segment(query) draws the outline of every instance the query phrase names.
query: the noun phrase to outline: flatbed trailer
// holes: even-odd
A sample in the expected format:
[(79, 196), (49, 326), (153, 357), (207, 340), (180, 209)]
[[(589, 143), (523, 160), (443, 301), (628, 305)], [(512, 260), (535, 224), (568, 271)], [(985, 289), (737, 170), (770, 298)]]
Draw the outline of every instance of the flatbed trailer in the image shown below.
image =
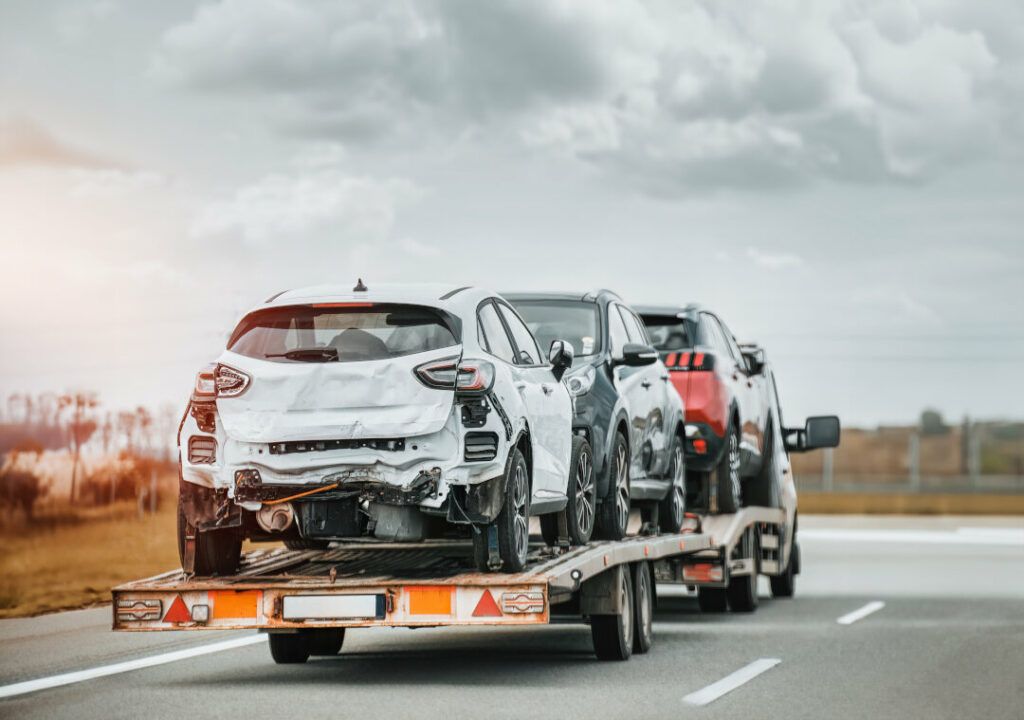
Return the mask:
[[(554, 617), (590, 623), (596, 654), (603, 659), (627, 659), (633, 651), (646, 652), (652, 641), (651, 625), (656, 582), (725, 587), (731, 578), (754, 572), (757, 564), (739, 556), (749, 533), (766, 534), (781, 520), (782, 511), (751, 507), (731, 516), (691, 517), (690, 527), (678, 534), (629, 537), (621, 541), (597, 541), (565, 550), (534, 545), (523, 573), (482, 573), (472, 569), (469, 541), (427, 541), (418, 543), (344, 542), (323, 550), (258, 550), (245, 554), (239, 571), (231, 576), (191, 577), (177, 570), (113, 588), (113, 629), (119, 631), (217, 630), (254, 629), (270, 633), (271, 651), (278, 662), (303, 662), (312, 654), (335, 654), (348, 627), (531, 626), (549, 623)], [(721, 567), (724, 580), (712, 571), (696, 579), (686, 568)]]

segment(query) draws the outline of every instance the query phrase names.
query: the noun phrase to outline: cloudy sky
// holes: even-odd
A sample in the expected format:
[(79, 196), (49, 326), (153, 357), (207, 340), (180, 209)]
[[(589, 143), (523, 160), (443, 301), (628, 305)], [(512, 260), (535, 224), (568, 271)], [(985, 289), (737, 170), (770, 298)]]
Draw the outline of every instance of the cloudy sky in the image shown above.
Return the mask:
[(1024, 417), (1024, 6), (1016, 0), (832, 0), (739, 2), (514, 0), (122, 2), (88, 1), (0, 4), (0, 392), (94, 388), (109, 407), (182, 401), (197, 367), (217, 355), (236, 315), (280, 289), (321, 282), (444, 281), (503, 289), (616, 289), (628, 302), (701, 302), (718, 310), (740, 339), (762, 341), (774, 361), (788, 417), (832, 411), (854, 424), (909, 421), (930, 405), (949, 416)]

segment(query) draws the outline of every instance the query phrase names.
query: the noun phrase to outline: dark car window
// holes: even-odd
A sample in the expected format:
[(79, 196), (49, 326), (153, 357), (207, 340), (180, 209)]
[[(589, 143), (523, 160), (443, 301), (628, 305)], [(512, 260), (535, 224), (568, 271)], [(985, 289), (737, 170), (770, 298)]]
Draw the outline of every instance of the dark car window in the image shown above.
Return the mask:
[(531, 300), (513, 303), (541, 348), (549, 348), (554, 340), (564, 340), (572, 344), (576, 357), (597, 354), (601, 349), (598, 307), (595, 303), (578, 301), (537, 301)]
[(742, 367), (746, 368), (746, 359), (741, 350), (733, 335), (726, 325), (719, 318), (717, 320), (731, 353), (736, 360)]
[(643, 320), (654, 347), (660, 351), (675, 351), (693, 347), (690, 325), (686, 320), (673, 315), (644, 315)]
[(630, 341), (627, 332), (626, 327), (618, 310), (616, 305), (612, 304), (608, 306), (608, 317), (610, 348), (613, 356), (617, 358), (622, 357), (623, 346)]
[(505, 329), (492, 302), (488, 302), (478, 309), (478, 317), (484, 340), (485, 348), (491, 354), (510, 363), (515, 363), (514, 351)]
[(244, 317), (231, 336), (227, 348), (233, 352), (250, 357), (278, 362), (319, 362), (328, 361), (349, 362), (387, 359), (459, 345), (451, 320), (440, 311), (427, 307), (408, 305), (328, 305), (283, 306), (256, 311)]
[(542, 364), (543, 360), (536, 342), (529, 329), (510, 307), (503, 304), (499, 304), (500, 311), (510, 330), (516, 346), (520, 352), (519, 364), (532, 365)]
[(622, 306), (617, 307), (621, 314), (631, 342), (649, 346), (650, 342), (643, 324), (633, 312)]

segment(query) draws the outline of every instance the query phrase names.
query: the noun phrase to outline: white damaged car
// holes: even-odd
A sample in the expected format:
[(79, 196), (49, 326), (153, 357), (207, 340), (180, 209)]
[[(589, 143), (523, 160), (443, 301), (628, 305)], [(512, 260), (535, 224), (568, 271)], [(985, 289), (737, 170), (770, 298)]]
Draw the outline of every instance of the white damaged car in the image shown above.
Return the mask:
[(482, 569), (521, 570), (527, 560), (529, 517), (536, 514), (563, 539), (579, 545), (588, 541), (594, 524), (595, 490), (591, 450), (582, 437), (572, 435), (572, 401), (560, 378), (574, 361), (570, 344), (556, 340), (544, 355), (519, 315), (501, 297), (481, 289), (416, 286), (366, 287), (360, 282), (354, 289), (326, 286), (287, 291), (254, 308), (239, 321), (218, 361), (200, 372), (179, 432), (180, 488), (178, 519), (179, 550), (184, 570), (200, 575), (229, 574), (238, 568), (242, 540), (283, 541), (291, 548), (320, 548), (335, 540), (367, 536), (390, 542), (472, 536), (476, 564)]

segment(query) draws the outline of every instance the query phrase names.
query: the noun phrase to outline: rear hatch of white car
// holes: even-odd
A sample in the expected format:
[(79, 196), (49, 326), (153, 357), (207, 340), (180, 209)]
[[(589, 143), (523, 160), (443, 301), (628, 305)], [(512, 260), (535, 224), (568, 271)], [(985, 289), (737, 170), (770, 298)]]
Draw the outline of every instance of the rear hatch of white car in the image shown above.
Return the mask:
[(221, 397), (216, 403), (226, 434), (237, 441), (260, 443), (345, 439), (378, 439), (403, 438), (437, 432), (446, 424), (454, 401), (454, 388), (428, 387), (414, 372), (419, 365), (450, 357), (457, 362), (462, 352), (460, 320), (439, 309), (420, 305), (359, 303), (320, 303), (269, 308), (246, 315), (233, 333), (220, 362), (250, 376), (244, 391), (235, 397)]

